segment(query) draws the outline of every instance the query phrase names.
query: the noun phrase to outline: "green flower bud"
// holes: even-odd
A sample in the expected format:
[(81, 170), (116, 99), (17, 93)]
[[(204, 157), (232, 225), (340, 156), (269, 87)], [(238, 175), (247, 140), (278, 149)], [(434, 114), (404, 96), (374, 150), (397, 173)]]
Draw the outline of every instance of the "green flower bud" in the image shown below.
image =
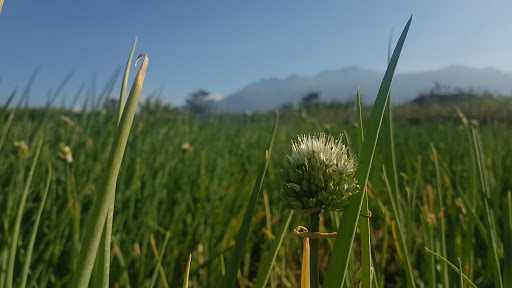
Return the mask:
[(343, 144), (341, 137), (337, 139), (322, 133), (315, 135), (302, 135), (292, 142), (292, 151), (288, 158), (288, 167), (286, 175), (286, 182), (283, 195), (285, 202), (288, 207), (293, 209), (316, 210), (326, 209), (335, 210), (343, 209), (347, 202), (348, 198), (359, 191), (355, 176), (356, 168), (356, 161), (350, 153), (348, 147)]

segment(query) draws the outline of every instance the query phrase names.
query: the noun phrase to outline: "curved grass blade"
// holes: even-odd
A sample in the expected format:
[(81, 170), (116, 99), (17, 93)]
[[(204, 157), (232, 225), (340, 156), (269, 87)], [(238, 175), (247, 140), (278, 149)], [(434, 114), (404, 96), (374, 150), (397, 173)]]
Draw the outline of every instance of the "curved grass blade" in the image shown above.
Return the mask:
[[(504, 287), (512, 287), (512, 245), (504, 245), (504, 255), (504, 262), (503, 281)], [(507, 221), (505, 221), (506, 224), (504, 230), (505, 232), (504, 243), (512, 243), (512, 195), (510, 191), (507, 193), (506, 206), (507, 215), (506, 217)]]
[[(370, 217), (365, 217), (360, 219), (361, 242), (362, 260), (361, 267), (362, 265), (362, 287), (368, 288), (372, 288), (372, 275), (373, 277), (372, 269), (371, 248), (371, 244), (370, 231), (371, 233)], [(364, 141), (364, 125), (362, 104), (360, 91), (361, 90), (357, 89), (356, 94), (356, 101), (358, 120), (359, 127), (358, 132), (358, 147), (359, 153), (361, 153)], [(368, 204), (368, 195), (365, 195), (363, 201), (362, 208), (365, 215), (370, 215)]]
[[(114, 200), (107, 214), (107, 218), (102, 237), (100, 246), (102, 247), (98, 256), (97, 267), (94, 271), (95, 284), (94, 287), (101, 287), (108, 288), (109, 284), (110, 259), (111, 251), (112, 230), (113, 222), (113, 212), (115, 208), (115, 202)], [(128, 92), (127, 89), (132, 60), (136, 47), (137, 39), (136, 37), (130, 51), (124, 72), (120, 93), (118, 117), (118, 122), (117, 124), (119, 127), (126, 102)], [(117, 78), (116, 74), (113, 79)]]
[(457, 273), (459, 273), (461, 278), (463, 278), (473, 287), (477, 288), (476, 284), (465, 274), (454, 264), (452, 263), (447, 259), (441, 255), (426, 247), (425, 248), (426, 252), (430, 253), (435, 256), (441, 260), (445, 263)]
[(272, 269), (274, 263), (285, 236), (294, 214), (293, 210), (289, 212), (285, 222), (282, 225), (279, 233), (278, 238), (274, 239), (274, 242), (271, 249), (268, 254), (266, 254), (262, 261), (262, 262), (259, 266), (254, 286), (254, 288), (262, 288), (266, 287), (271, 275)]
[(25, 261), (21, 275), (21, 281), (19, 287), (21, 288), (25, 288), (28, 277), (28, 274), (30, 269), (30, 265), (36, 238), (39, 226), (40, 221), (45, 205), (51, 182), (53, 176), (52, 169), (50, 165), (48, 165), (48, 174), (47, 179), (41, 201), (37, 212), (36, 217), (30, 238), (25, 259)]
[(155, 287), (158, 278), (159, 273), (164, 287), (169, 287), (169, 286), (165, 277), (164, 268), (163, 270), (162, 263), (162, 259), (164, 255), (167, 248), (168, 242), (170, 238), (170, 233), (166, 232), (165, 238), (160, 252), (159, 253), (157, 249), (155, 240), (153, 236), (151, 236), (150, 243), (151, 243), (151, 247), (156, 258), (156, 264), (152, 277), (151, 283), (149, 287), (151, 288)]
[[(441, 177), (441, 173), (439, 159), (439, 155), (433, 144), (431, 144), (431, 151), (435, 169), (436, 179), (436, 189), (439, 208), (438, 206), (440, 217), (439, 216), (440, 241), (441, 241), (440, 245), (441, 255), (447, 259), (446, 231), (445, 208), (442, 192)], [(447, 264), (442, 262), (441, 272), (444, 287), (449, 287), (449, 273)]]
[(277, 131), (279, 116), (277, 114), (271, 139), (267, 151), (266, 149), (265, 161), (256, 181), (253, 187), (249, 202), (247, 206), (237, 238), (235, 246), (228, 268), (225, 280), (225, 285), (222, 287), (236, 287), (236, 278), (249, 234), (250, 226), (252, 218), (256, 210), (257, 201), (262, 192), (264, 180), (269, 166), (272, 153), (272, 148)]
[(35, 169), (37, 165), (43, 142), (41, 138), (37, 144), (36, 152), (31, 165), (28, 176), (25, 183), (24, 189), (22, 193), (12, 233), (10, 246), (9, 249), (9, 254), (6, 277), (5, 288), (13, 288), (13, 282), (15, 262), (16, 253), (22, 220), (26, 204), (26, 201), (31, 187), (32, 181), (34, 175)]
[(412, 20), (412, 15), (404, 28), (393, 53), (392, 57), (380, 86), (375, 102), (365, 138), (365, 142), (360, 157), (360, 165), (358, 173), (358, 184), (363, 188), (361, 192), (353, 196), (343, 216), (341, 224), (339, 228), (332, 255), (328, 265), (326, 277), (326, 287), (333, 288), (343, 287), (344, 282), (351, 253), (356, 230), (364, 197), (366, 194), (366, 186), (369, 176), (380, 130), (383, 119), (385, 109), (389, 96), (389, 91), (395, 69), (404, 43)]
[(407, 274), (406, 276), (409, 287), (415, 287), (414, 277), (411, 263), (410, 262), (409, 253), (406, 246), (404, 230), (402, 226), (401, 221), (399, 215), (398, 204), (396, 198), (393, 194), (393, 189), (389, 179), (387, 175), (387, 170), (384, 166), (383, 171), (383, 176), (386, 189), (391, 205), (393, 218), (396, 224), (398, 244), (398, 247), (404, 261)]
[(363, 146), (365, 133), (364, 132), (364, 126), (365, 126), (363, 113), (364, 113), (363, 109), (362, 98), (360, 91), (359, 87), (356, 92), (356, 106), (358, 118), (358, 140), (358, 151), (360, 155)]
[(504, 288), (502, 275), (498, 249), (498, 241), (496, 231), (496, 223), (494, 218), (494, 214), (490, 207), (489, 200), (491, 197), (487, 172), (485, 165), (485, 157), (481, 143), (480, 135), (478, 131), (474, 126), (471, 129), (473, 140), (473, 144), (476, 162), (480, 177), (480, 180), (484, 209), (488, 227), (488, 236), (490, 247), (490, 251), (489, 251), (493, 266), (493, 271), (495, 275), (494, 280), (496, 287)]
[(126, 102), (128, 94), (128, 84), (130, 71), (131, 69), (132, 61), (135, 51), (137, 44), (138, 39), (135, 37), (132, 47), (129, 54), (128, 58), (123, 75), (123, 78), (121, 84), (120, 97), (119, 102), (118, 123), (121, 121), (122, 116)]
[(3, 146), (7, 137), (9, 130), (13, 122), (15, 114), (15, 110), (14, 110), (10, 112), (6, 122), (2, 128), (2, 133), (0, 137), (0, 151), (2, 151)]
[(191, 264), (192, 254), (189, 254), (187, 262), (187, 265), (185, 273), (184, 278), (183, 288), (188, 288), (189, 286), (189, 277)]
[(406, 237), (406, 232), (403, 225), (404, 213), (400, 208), (399, 204), (401, 201), (397, 166), (394, 140), (393, 117), (390, 100), (387, 102), (385, 111), (383, 127), (383, 142), (387, 152), (385, 157), (384, 168), (384, 177), (386, 184), (386, 191), (392, 205), (392, 215), (396, 224), (397, 232), (398, 245), (403, 261), (402, 265), (405, 266), (406, 276), (407, 282), (409, 287), (416, 287), (409, 252), (407, 248)]
[(85, 231), (83, 244), (80, 253), (80, 260), (76, 271), (74, 271), (72, 287), (83, 288), (88, 287), (100, 243), (102, 232), (104, 228), (109, 209), (112, 207), (112, 202), (115, 201), (115, 191), (117, 179), (128, 139), (140, 96), (147, 71), (149, 62), (149, 58), (144, 55), (136, 77), (132, 86), (130, 94), (114, 139), (113, 148), (108, 162), (107, 175), (103, 183), (103, 188), (97, 198), (91, 211)]

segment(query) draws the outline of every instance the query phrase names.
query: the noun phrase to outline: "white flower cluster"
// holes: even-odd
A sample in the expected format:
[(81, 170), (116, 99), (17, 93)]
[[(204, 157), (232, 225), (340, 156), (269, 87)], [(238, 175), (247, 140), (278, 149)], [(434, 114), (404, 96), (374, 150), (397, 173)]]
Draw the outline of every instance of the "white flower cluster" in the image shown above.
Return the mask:
[(322, 162), (328, 170), (329, 173), (340, 174), (351, 174), (355, 173), (356, 167), (356, 162), (351, 156), (347, 147), (342, 142), (341, 137), (336, 140), (333, 137), (323, 134), (316, 135), (300, 135), (297, 140), (292, 142), (292, 152), (288, 159), (292, 165), (308, 164), (309, 161), (315, 161)]
[(348, 148), (342, 141), (341, 136), (337, 139), (324, 134), (316, 135), (300, 135), (296, 140), (292, 141), (292, 153), (288, 156), (289, 164), (285, 188), (285, 198), (286, 202), (291, 208), (300, 209), (342, 209), (347, 200), (352, 194), (357, 192), (358, 188), (355, 177), (356, 167), (356, 162)]

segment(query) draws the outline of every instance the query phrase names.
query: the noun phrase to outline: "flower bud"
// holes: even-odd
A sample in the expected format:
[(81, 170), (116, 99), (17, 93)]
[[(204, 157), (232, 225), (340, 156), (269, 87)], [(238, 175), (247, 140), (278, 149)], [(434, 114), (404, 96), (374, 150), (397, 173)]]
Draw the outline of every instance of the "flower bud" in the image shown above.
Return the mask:
[(17, 155), (19, 159), (23, 160), (28, 158), (30, 154), (30, 150), (28, 146), (25, 141), (15, 141), (14, 144), (15, 150)]
[(62, 143), (60, 143), (58, 147), (58, 157), (65, 162), (69, 164), (71, 164), (73, 161), (73, 157), (71, 148), (69, 146)]
[(288, 167), (286, 175), (286, 183), (284, 189), (284, 196), (287, 206), (293, 209), (316, 210), (326, 209), (337, 210), (342, 209), (346, 204), (349, 197), (359, 191), (355, 176), (356, 168), (356, 161), (350, 153), (348, 147), (343, 144), (341, 137), (337, 139), (322, 133), (315, 135), (302, 135), (292, 142), (292, 151), (288, 158)]

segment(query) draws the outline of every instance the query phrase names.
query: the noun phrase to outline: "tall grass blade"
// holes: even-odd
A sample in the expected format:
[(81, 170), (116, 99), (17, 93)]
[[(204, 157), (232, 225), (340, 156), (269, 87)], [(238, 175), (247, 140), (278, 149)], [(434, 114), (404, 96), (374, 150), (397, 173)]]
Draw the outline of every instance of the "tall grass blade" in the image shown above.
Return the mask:
[(165, 277), (165, 273), (163, 273), (162, 260), (163, 257), (167, 248), (168, 242), (170, 238), (170, 233), (166, 232), (165, 238), (163, 243), (162, 246), (160, 253), (158, 252), (154, 238), (151, 235), (151, 241), (150, 239), (152, 249), (154, 254), (156, 258), (156, 265), (152, 276), (151, 285), (148, 287), (152, 288), (155, 287), (158, 277), (159, 273), (160, 274), (162, 285), (163, 286), (167, 288), (169, 286)]
[(132, 61), (136, 48), (138, 39), (135, 37), (132, 47), (130, 51), (124, 71), (122, 80), (120, 93), (119, 104), (118, 120), (120, 123), (128, 95), (128, 86), (129, 76), (131, 69)]
[(262, 191), (265, 177), (267, 173), (271, 158), (273, 145), (277, 133), (277, 129), (279, 121), (279, 116), (277, 114), (270, 142), (266, 151), (264, 166), (259, 170), (261, 171), (253, 187), (249, 202), (246, 208), (240, 229), (237, 236), (235, 247), (228, 266), (224, 287), (236, 287), (236, 278), (242, 258), (249, 233), (251, 221), (256, 209), (257, 201)]
[(364, 129), (365, 125), (364, 120), (362, 98), (359, 87), (356, 92), (356, 104), (358, 119), (358, 141), (359, 142), (358, 149), (359, 155), (362, 151), (362, 149), (364, 141), (364, 136), (365, 134)]
[(356, 230), (364, 197), (366, 194), (366, 188), (371, 168), (374, 154), (383, 118), (386, 105), (388, 101), (389, 91), (395, 69), (412, 20), (412, 15), (408, 21), (398, 41), (383, 79), (377, 96), (375, 102), (365, 138), (364, 146), (360, 158), (360, 162), (358, 172), (358, 183), (363, 190), (352, 197), (344, 214), (338, 232), (331, 258), (328, 265), (326, 277), (326, 287), (333, 288), (343, 287), (344, 282), (351, 253)]
[(402, 220), (404, 216), (402, 211), (398, 203), (400, 203), (400, 192), (397, 166), (394, 140), (393, 117), (390, 100), (386, 105), (383, 127), (383, 141), (386, 153), (384, 165), (385, 171), (385, 181), (389, 181), (387, 188), (388, 196), (392, 205), (392, 215), (396, 224), (397, 232), (398, 244), (402, 256), (403, 266), (405, 266), (407, 282), (409, 287), (416, 287), (409, 252), (407, 248), (406, 237), (406, 229)]
[(31, 260), (38, 230), (40, 221), (45, 205), (53, 175), (52, 169), (50, 165), (48, 165), (48, 174), (46, 183), (40, 204), (39, 205), (34, 224), (31, 234), (25, 258), (23, 268), (21, 275), (21, 279), (19, 287), (21, 288), (25, 288), (27, 281), (30, 268)]
[(39, 158), (43, 142), (42, 138), (38, 140), (36, 151), (28, 174), (18, 207), (15, 221), (12, 232), (10, 241), (9, 254), (6, 277), (5, 288), (12, 288), (14, 283), (13, 282), (15, 264), (16, 252), (17, 252), (18, 240), (20, 233), (21, 224), (25, 208), (28, 195), (29, 194), (34, 174)]
[(441, 260), (445, 263), (457, 273), (461, 274), (460, 275), (460, 277), (464, 278), (471, 286), (477, 288), (477, 285), (460, 269), (456, 265), (452, 263), (447, 259), (438, 253), (426, 247), (425, 246), (425, 250), (435, 256)]
[[(504, 259), (504, 266), (503, 264), (504, 270), (504, 276), (503, 283), (505, 287), (512, 287), (512, 245), (504, 245), (505, 252)], [(507, 194), (506, 209), (507, 215), (505, 223), (505, 227), (504, 232), (505, 234), (504, 243), (512, 243), (512, 193), (509, 191)]]
[(187, 265), (185, 273), (184, 278), (183, 288), (188, 288), (189, 286), (189, 280), (190, 270), (191, 264), (192, 254), (189, 254), (187, 261)]
[(489, 246), (493, 266), (494, 278), (494, 282), (497, 287), (503, 288), (503, 281), (500, 264), (496, 231), (496, 226), (493, 213), (488, 202), (491, 197), (486, 167), (485, 166), (485, 158), (478, 130), (474, 127), (472, 127), (472, 132), (473, 144), (477, 167), (479, 172), (481, 188), (483, 199), (484, 210), (487, 222)]
[[(362, 268), (362, 287), (368, 288), (372, 288), (372, 274), (371, 245), (371, 238), (370, 213), (368, 205), (368, 195), (365, 195), (363, 199), (362, 208), (363, 212), (367, 217), (360, 218), (360, 224), (361, 240), (362, 262), (361, 264)], [(358, 131), (359, 147), (359, 153), (361, 153), (364, 142), (364, 131), (363, 114), (362, 107), (360, 90), (357, 88), (356, 96), (357, 110), (359, 127)]]
[(40, 67), (37, 67), (31, 75), (23, 91), (22, 95), (21, 95), (17, 104), (16, 108), (21, 108), (23, 105), (28, 103), (29, 101), (30, 96), (33, 84), (35, 81), (40, 71)]
[[(112, 225), (113, 227), (113, 212), (115, 208), (115, 202), (114, 200), (107, 214), (106, 224), (102, 235), (101, 244), (102, 249), (98, 255), (97, 268), (94, 275), (95, 281), (95, 287), (102, 287), (107, 288), (109, 285), (110, 257), (111, 253)], [(130, 51), (124, 73), (120, 92), (119, 103), (118, 120), (117, 125), (120, 125), (124, 109), (128, 95), (127, 87), (132, 63), (132, 59), (135, 52), (137, 41), (136, 37)], [(117, 78), (116, 73), (115, 76), (113, 79)]]
[(74, 273), (73, 278), (73, 287), (82, 288), (88, 287), (103, 231), (108, 213), (113, 201), (115, 201), (115, 192), (117, 179), (126, 146), (137, 107), (139, 97), (141, 93), (149, 62), (149, 58), (144, 55), (140, 66), (130, 92), (129, 97), (114, 139), (113, 148), (108, 162), (107, 175), (103, 183), (102, 193), (98, 194), (91, 212), (84, 234), (84, 238), (77, 269)]
[[(445, 210), (442, 192), (441, 179), (441, 175), (439, 161), (439, 156), (435, 147), (431, 145), (432, 156), (434, 163), (436, 175), (436, 189), (438, 201), (439, 209), (439, 216), (441, 243), (440, 242), (441, 254), (443, 257), (447, 258), (446, 237), (446, 223), (444, 213), (445, 215)], [(448, 267), (445, 261), (441, 266), (441, 271), (443, 283), (444, 287), (449, 287), (449, 274)]]
[(282, 225), (277, 238), (272, 241), (274, 241), (272, 247), (269, 251), (264, 257), (261, 264), (259, 265), (257, 274), (256, 279), (254, 283), (254, 288), (262, 288), (266, 287), (271, 275), (272, 269), (276, 258), (285, 236), (294, 214), (293, 210), (288, 213), (285, 221)]
[(399, 215), (398, 208), (398, 204), (393, 194), (393, 189), (390, 183), (389, 176), (388, 178), (387, 173), (385, 167), (383, 170), (384, 180), (386, 186), (386, 190), (388, 193), (388, 198), (390, 199), (393, 217), (396, 224), (397, 232), (398, 243), (400, 253), (402, 256), (404, 262), (405, 260), (405, 266), (407, 274), (407, 282), (410, 287), (415, 287), (414, 277), (406, 244), (406, 238), (402, 224)]
[(6, 110), (11, 106), (9, 105), (13, 102), (18, 90), (17, 86), (10, 94), (6, 101), (6, 103), (5, 101), (2, 107), (2, 110)]
[(14, 119), (15, 114), (15, 110), (14, 110), (10, 112), (6, 122), (2, 128), (2, 133), (0, 136), (0, 150), (1, 152), (3, 147), (11, 126)]

